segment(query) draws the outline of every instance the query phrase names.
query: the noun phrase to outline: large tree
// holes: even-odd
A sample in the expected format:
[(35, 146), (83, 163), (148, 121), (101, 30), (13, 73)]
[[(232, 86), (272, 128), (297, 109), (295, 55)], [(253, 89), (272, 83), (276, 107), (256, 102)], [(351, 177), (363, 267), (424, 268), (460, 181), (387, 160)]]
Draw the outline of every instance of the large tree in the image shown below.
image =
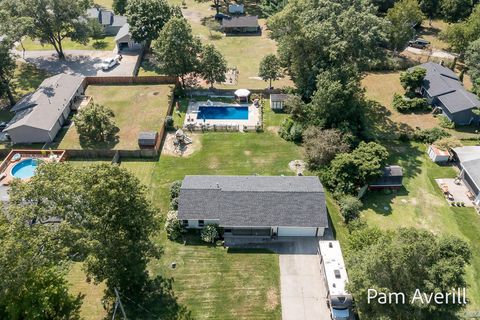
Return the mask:
[(200, 61), (198, 69), (199, 74), (209, 83), (212, 89), (215, 82), (223, 82), (226, 80), (227, 64), (226, 60), (220, 52), (211, 44), (206, 44), (202, 49), (200, 55)]
[(472, 0), (440, 0), (440, 12), (442, 16), (447, 22), (454, 23), (462, 20), (468, 17), (472, 10)]
[(185, 89), (185, 75), (198, 71), (199, 61), (199, 56), (201, 52), (201, 46), (200, 39), (193, 36), (191, 26), (184, 18), (174, 17), (166, 24), (158, 39), (154, 44), (153, 51), (155, 57), (160, 67), (165, 74), (173, 76), (180, 77), (183, 86)]
[(38, 39), (43, 43), (47, 43), (52, 45), (57, 53), (59, 59), (65, 59), (63, 44), (63, 40), (68, 37), (75, 42), (86, 44), (89, 38), (89, 29), (87, 19), (83, 18), (90, 4), (90, 0), (79, 0), (75, 1), (67, 0), (4, 0), (3, 5), (6, 10), (14, 17), (22, 17), (28, 20), (29, 27), (25, 30), (27, 35), (34, 39)]
[(310, 126), (303, 133), (303, 141), (305, 156), (309, 169), (318, 169), (329, 164), (338, 153), (343, 153), (348, 151), (350, 146), (345, 140), (344, 135), (339, 131), (335, 129), (322, 130), (320, 127)]
[[(465, 268), (471, 259), (471, 251), (466, 242), (461, 239), (451, 236), (437, 236), (430, 232), (411, 228), (407, 229), (403, 228), (393, 231), (384, 232), (377, 229), (365, 228), (354, 231), (350, 237), (346, 252), (350, 283), (346, 286), (355, 298), (356, 306), (364, 318), (393, 320), (408, 319), (426, 320), (433, 319), (443, 319), (448, 315), (452, 316), (466, 306), (455, 303), (448, 303), (436, 304), (433, 299), (431, 303), (410, 303), (417, 289), (421, 292), (427, 294), (440, 292), (444, 293), (451, 292), (453, 288), (466, 288), (465, 273)], [(406, 295), (406, 303), (380, 303), (375, 299), (368, 301), (368, 289), (387, 294), (400, 292)]]
[(262, 58), (260, 62), (259, 71), (259, 76), (265, 81), (269, 81), (269, 89), (272, 88), (272, 80), (278, 80), (282, 75), (281, 68), (279, 60), (275, 54), (269, 54)]
[(449, 25), (445, 31), (441, 35), (450, 45), (454, 51), (462, 55), (464, 54), (470, 43), (480, 38), (480, 5), (477, 5), (474, 9), (470, 16), (464, 21), (457, 23)]
[(480, 92), (480, 36), (479, 39), (472, 42), (469, 46), (465, 55), (465, 61), (468, 71), (467, 71), (471, 78), (474, 85), (474, 89), (478, 95)]
[(175, 7), (171, 7), (166, 0), (129, 0), (126, 9), (126, 13), (130, 27), (130, 31), (133, 39), (138, 42), (145, 42), (147, 48), (149, 48), (152, 41), (157, 39), (159, 36), (161, 31), (167, 22), (174, 16), (181, 16), (180, 8)]
[(112, 110), (100, 104), (94, 103), (80, 110), (73, 118), (74, 123), (81, 140), (88, 142), (98, 143), (105, 142), (109, 142), (113, 140), (117, 131), (117, 128), (114, 121), (114, 114)]
[(402, 72), (401, 71), (400, 77), (400, 81), (402, 86), (406, 91), (413, 92), (417, 89), (421, 87), (424, 77), (425, 79), (426, 73), (426, 69), (425, 69), (421, 67), (416, 67), (416, 68)]
[(112, 6), (115, 13), (116, 14), (120, 15), (124, 15), (126, 12), (126, 10), (128, 2), (127, 0), (113, 0)]
[(84, 262), (86, 272), (97, 282), (105, 281), (107, 287), (106, 298), (115, 297), (114, 288), (138, 303), (145, 297), (149, 282), (146, 266), (150, 258), (158, 257), (159, 251), (151, 241), (152, 234), (159, 230), (152, 206), (147, 199), (146, 190), (132, 173), (115, 165), (106, 164), (81, 167), (75, 167), (65, 163), (39, 165), (34, 177), (27, 183), (18, 183), (11, 192), (10, 212), (16, 213), (12, 210), (23, 210), (29, 213), (29, 220), (38, 222), (54, 217), (62, 222), (53, 229), (39, 222), (38, 227), (48, 233), (56, 241), (51, 251), (57, 254), (63, 252), (62, 261), (74, 258)]
[(361, 0), (341, 1), (319, 0), (290, 0), (283, 10), (269, 19), (268, 24), (272, 38), (278, 42), (278, 54), (282, 64), (287, 70), (302, 96), (308, 99), (317, 88), (317, 76), (323, 70), (334, 69), (345, 64), (353, 64), (361, 66), (367, 65), (370, 59), (383, 54), (380, 48), (385, 39), (385, 20), (376, 16), (377, 10), (370, 2)]
[(0, 41), (0, 98), (6, 97), (12, 107), (16, 102), (14, 97), (11, 83), (14, 73), (16, 67), (15, 60), (10, 50), (11, 46), (11, 43), (7, 41)]
[(415, 31), (414, 27), (420, 24), (423, 18), (423, 14), (420, 8), (417, 0), (401, 0), (395, 4), (394, 7), (388, 10), (386, 17), (389, 23), (388, 34), (391, 47), (396, 51), (403, 48), (406, 45), (407, 41), (413, 38)]

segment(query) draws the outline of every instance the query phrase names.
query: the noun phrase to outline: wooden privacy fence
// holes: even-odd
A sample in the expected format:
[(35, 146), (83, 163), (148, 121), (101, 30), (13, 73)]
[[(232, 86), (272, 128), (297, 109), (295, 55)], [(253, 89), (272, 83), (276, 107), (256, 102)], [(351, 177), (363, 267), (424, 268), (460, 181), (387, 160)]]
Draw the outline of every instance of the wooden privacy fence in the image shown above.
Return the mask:
[(178, 81), (177, 77), (165, 76), (89, 76), (85, 78), (85, 86), (92, 85), (109, 85), (132, 84), (168, 84), (177, 85)]

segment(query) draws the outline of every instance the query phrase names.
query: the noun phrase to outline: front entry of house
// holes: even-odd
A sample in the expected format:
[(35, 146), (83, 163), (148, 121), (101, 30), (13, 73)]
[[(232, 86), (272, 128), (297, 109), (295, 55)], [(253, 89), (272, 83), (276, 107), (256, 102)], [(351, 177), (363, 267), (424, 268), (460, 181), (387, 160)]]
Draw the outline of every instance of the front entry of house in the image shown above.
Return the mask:
[(271, 228), (255, 228), (241, 227), (238, 227), (234, 228), (226, 228), (224, 229), (225, 233), (231, 232), (232, 235), (237, 236), (270, 236), (271, 234)]

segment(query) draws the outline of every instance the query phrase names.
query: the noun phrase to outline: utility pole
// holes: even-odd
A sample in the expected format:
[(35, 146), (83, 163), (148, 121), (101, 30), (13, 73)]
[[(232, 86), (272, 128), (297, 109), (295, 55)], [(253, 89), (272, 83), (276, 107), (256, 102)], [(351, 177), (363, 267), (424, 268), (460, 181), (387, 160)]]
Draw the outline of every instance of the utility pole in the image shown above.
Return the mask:
[(123, 320), (127, 320), (127, 318), (121, 301), (120, 296), (118, 292), (117, 288), (114, 288), (116, 299), (113, 313), (112, 318), (112, 320), (115, 320), (115, 316), (118, 308), (119, 306), (122, 314), (122, 316)]

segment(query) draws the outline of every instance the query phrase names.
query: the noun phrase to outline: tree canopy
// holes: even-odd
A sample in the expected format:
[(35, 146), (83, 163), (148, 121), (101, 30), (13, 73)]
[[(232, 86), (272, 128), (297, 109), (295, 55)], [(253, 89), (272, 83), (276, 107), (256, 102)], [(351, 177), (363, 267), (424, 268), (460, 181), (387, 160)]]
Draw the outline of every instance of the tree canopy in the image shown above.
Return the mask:
[(386, 18), (389, 23), (388, 34), (391, 47), (396, 51), (403, 48), (406, 45), (407, 41), (414, 37), (414, 27), (421, 23), (423, 18), (423, 14), (417, 0), (401, 0), (396, 2), (393, 8), (389, 9), (387, 13)]
[(225, 59), (221, 53), (212, 44), (208, 44), (202, 47), (200, 57), (200, 61), (198, 71), (204, 80), (205, 79), (212, 88), (215, 82), (223, 82), (227, 79), (225, 75), (227, 71), (227, 63)]
[(114, 114), (112, 110), (100, 104), (94, 103), (80, 110), (73, 118), (74, 123), (81, 140), (87, 142), (100, 143), (113, 141), (118, 130), (114, 121)]
[(474, 89), (478, 95), (480, 92), (480, 34), (478, 39), (472, 42), (469, 46), (465, 55), (465, 61), (468, 71), (467, 71), (471, 78), (474, 85)]
[(373, 228), (364, 228), (353, 231), (349, 239), (347, 250), (347, 262), (350, 281), (346, 288), (355, 296), (356, 305), (363, 317), (370, 319), (416, 319), (423, 320), (444, 318), (445, 315), (452, 315), (465, 306), (456, 303), (437, 304), (417, 303), (381, 304), (377, 300), (367, 301), (368, 289), (374, 289), (382, 293), (399, 292), (405, 293), (408, 299), (413, 298), (416, 288), (425, 293), (451, 292), (453, 288), (461, 288), (466, 286), (465, 275), (465, 268), (471, 259), (471, 251), (466, 242), (453, 236), (437, 236), (428, 231), (411, 228), (401, 228), (397, 230), (384, 232)]
[(130, 27), (130, 32), (134, 40), (138, 42), (145, 42), (148, 49), (152, 41), (157, 39), (159, 36), (161, 31), (167, 22), (174, 16), (181, 16), (181, 10), (177, 7), (171, 7), (166, 0), (129, 0), (126, 9), (126, 13)]
[(344, 136), (339, 130), (333, 129), (322, 130), (320, 127), (310, 126), (303, 133), (303, 139), (304, 151), (307, 164), (310, 169), (318, 169), (329, 164), (338, 153), (343, 153), (349, 151), (350, 147)]
[(11, 81), (13, 78), (16, 66), (15, 60), (10, 50), (10, 43), (5, 41), (0, 41), (0, 98), (7, 98), (11, 106), (12, 106), (16, 103), (13, 93), (12, 85)]
[(160, 35), (154, 44), (153, 53), (162, 70), (165, 74), (173, 76), (180, 77), (182, 81), (182, 86), (185, 87), (185, 76), (190, 73), (197, 71), (199, 64), (199, 57), (202, 47), (199, 38), (193, 36), (190, 24), (183, 18), (174, 17), (166, 24)]
[(454, 51), (462, 55), (464, 54), (471, 42), (472, 42), (480, 38), (480, 5), (477, 5), (474, 9), (470, 16), (464, 21), (456, 23), (449, 25), (445, 31), (441, 35), (450, 45)]
[(126, 10), (128, 2), (127, 0), (113, 0), (112, 6), (115, 13), (116, 14), (120, 15), (124, 15), (126, 12)]
[(44, 43), (51, 44), (54, 48), (58, 55), (59, 59), (65, 59), (62, 43), (65, 38), (69, 37), (72, 41), (86, 44), (90, 34), (87, 20), (79, 17), (85, 17), (86, 11), (90, 4), (90, 0), (80, 0), (76, 1), (66, 0), (4, 0), (2, 4), (12, 17), (24, 18), (28, 26), (24, 33), (33, 39), (37, 39)]
[(472, 0), (440, 0), (440, 11), (441, 15), (446, 22), (454, 23), (460, 21), (468, 17), (472, 10)]
[(410, 70), (405, 71), (400, 74), (400, 81), (403, 88), (408, 91), (412, 92), (421, 87), (423, 79), (425, 78), (426, 74), (426, 69), (419, 67), (417, 67)]
[(271, 31), (271, 37), (277, 41), (279, 58), (285, 68), (303, 97), (308, 99), (318, 89), (322, 89), (317, 86), (318, 75), (322, 72), (348, 64), (363, 66), (367, 65), (371, 59), (383, 53), (378, 47), (385, 42), (385, 33), (386, 25), (384, 20), (376, 15), (377, 9), (367, 1), (356, 0), (348, 1), (310, 0), (290, 0), (283, 10), (271, 17), (268, 21), (268, 27)]
[(275, 54), (269, 54), (262, 58), (260, 62), (259, 71), (259, 76), (265, 81), (269, 81), (269, 88), (272, 88), (272, 80), (278, 80), (282, 75), (281, 71), (280, 62)]

